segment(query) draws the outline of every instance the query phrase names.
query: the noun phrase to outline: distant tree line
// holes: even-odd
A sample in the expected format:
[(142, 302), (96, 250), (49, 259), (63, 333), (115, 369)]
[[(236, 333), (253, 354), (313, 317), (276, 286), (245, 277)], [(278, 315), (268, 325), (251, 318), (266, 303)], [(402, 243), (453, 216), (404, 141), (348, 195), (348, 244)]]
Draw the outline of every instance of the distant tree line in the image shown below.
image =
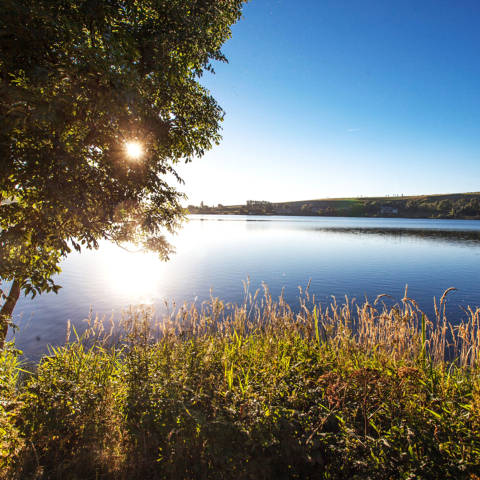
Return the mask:
[(356, 204), (351, 209), (351, 213), (355, 215), (381, 215), (381, 207), (391, 207), (397, 209), (398, 213), (392, 215), (409, 217), (432, 218), (471, 218), (480, 217), (480, 204), (477, 198), (473, 197), (471, 198), (463, 198), (456, 200), (422, 201), (415, 201), (411, 200), (407, 201), (397, 200), (382, 202), (375, 201), (371, 202), (365, 202), (365, 204)]
[[(202, 201), (201, 201), (199, 206), (192, 205), (188, 205), (187, 209), (189, 213), (193, 214), (198, 213), (216, 213), (216, 209), (213, 205), (211, 207), (207, 205)], [(219, 206), (221, 206), (220, 203)]]
[[(456, 200), (423, 201), (405, 200), (398, 196), (396, 200), (378, 201), (360, 201), (350, 202), (346, 201), (326, 207), (320, 207), (316, 203), (272, 203), (264, 201), (247, 201), (246, 205), (233, 208), (229, 207), (229, 213), (248, 214), (270, 214), (275, 213), (297, 215), (330, 216), (357, 217), (366, 216), (428, 218), (440, 218), (451, 219), (472, 218), (480, 219), (480, 203), (476, 197), (463, 198)], [(187, 210), (191, 213), (206, 214), (225, 213), (225, 207), (221, 204), (214, 206), (208, 206), (201, 202), (199, 206), (189, 205)]]
[[(473, 218), (480, 217), (480, 204), (476, 197), (453, 200), (427, 201), (412, 201), (398, 200), (357, 202), (348, 206), (333, 206), (318, 209), (314, 214), (328, 216), (390, 216), (407, 217), (430, 218)], [(301, 208), (302, 212), (312, 213), (305, 203)], [(386, 207), (397, 210), (397, 213), (388, 213)]]

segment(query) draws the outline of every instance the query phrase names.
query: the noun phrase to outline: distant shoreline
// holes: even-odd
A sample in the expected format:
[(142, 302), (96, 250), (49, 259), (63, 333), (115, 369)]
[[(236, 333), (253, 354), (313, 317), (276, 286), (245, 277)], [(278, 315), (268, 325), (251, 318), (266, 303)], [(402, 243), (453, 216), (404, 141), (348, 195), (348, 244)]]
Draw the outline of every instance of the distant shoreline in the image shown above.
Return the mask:
[(243, 205), (235, 205), (225, 206), (220, 204), (212, 207), (203, 204), (199, 206), (189, 205), (187, 211), (192, 214), (210, 214), (286, 216), (327, 217), (382, 218), (437, 219), (447, 219), (480, 220), (480, 192), (415, 196), (405, 197), (401, 196), (318, 199), (286, 202), (248, 201)]
[(389, 216), (375, 215), (377, 216), (345, 216), (323, 215), (295, 214), (260, 213), (251, 215), (244, 213), (235, 213), (210, 212), (206, 213), (188, 213), (188, 215), (222, 215), (235, 216), (268, 217), (297, 217), (320, 218), (358, 218), (371, 219), (375, 218), (382, 219), (400, 219), (423, 220), (468, 220), (479, 221), (480, 218), (465, 217), (453, 218), (424, 217)]

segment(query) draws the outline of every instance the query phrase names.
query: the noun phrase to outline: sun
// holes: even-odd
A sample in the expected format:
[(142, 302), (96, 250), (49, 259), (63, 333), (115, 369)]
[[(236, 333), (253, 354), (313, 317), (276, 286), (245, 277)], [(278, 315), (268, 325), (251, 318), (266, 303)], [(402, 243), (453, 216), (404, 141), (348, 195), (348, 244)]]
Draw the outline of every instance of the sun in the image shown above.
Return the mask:
[(142, 154), (143, 152), (141, 147), (138, 143), (128, 142), (126, 146), (126, 150), (129, 157), (134, 158), (139, 158)]

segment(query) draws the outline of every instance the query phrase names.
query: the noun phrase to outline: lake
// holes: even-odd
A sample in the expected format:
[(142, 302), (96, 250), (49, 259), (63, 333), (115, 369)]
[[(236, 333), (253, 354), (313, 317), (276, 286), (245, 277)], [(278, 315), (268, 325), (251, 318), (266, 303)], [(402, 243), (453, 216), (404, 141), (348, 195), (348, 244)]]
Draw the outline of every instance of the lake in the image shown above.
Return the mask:
[(173, 300), (201, 303), (209, 298), (211, 287), (214, 295), (227, 302), (242, 303), (244, 298), (244, 282), (250, 276), (250, 291), (254, 293), (264, 281), (275, 298), (284, 290), (284, 297), (294, 310), (299, 308), (299, 285), (304, 289), (312, 278), (309, 293), (316, 295), (317, 302), (328, 305), (334, 296), (340, 301), (356, 298), (358, 302), (364, 301), (366, 294), (372, 303), (378, 294), (386, 293), (398, 300), (402, 299), (407, 283), (409, 297), (415, 299), (430, 318), (434, 318), (433, 297), (439, 298), (448, 287), (455, 287), (459, 290), (448, 293), (448, 318), (453, 324), (466, 317), (460, 307), (480, 307), (480, 221), (364, 218), (193, 215), (172, 242), (178, 251), (169, 262), (162, 262), (153, 254), (129, 253), (107, 242), (102, 243), (99, 250), (71, 254), (62, 264), (62, 272), (55, 281), (63, 287), (58, 294), (43, 294), (33, 299), (21, 297), (15, 309), (14, 320), (21, 328), (16, 335), (17, 345), (32, 361), (48, 351), (46, 346), (62, 344), (65, 339), (68, 319), (82, 333), (91, 304), (94, 313), (119, 316), (120, 309), (139, 302), (154, 302), (158, 317), (168, 312), (164, 299), (171, 305)]

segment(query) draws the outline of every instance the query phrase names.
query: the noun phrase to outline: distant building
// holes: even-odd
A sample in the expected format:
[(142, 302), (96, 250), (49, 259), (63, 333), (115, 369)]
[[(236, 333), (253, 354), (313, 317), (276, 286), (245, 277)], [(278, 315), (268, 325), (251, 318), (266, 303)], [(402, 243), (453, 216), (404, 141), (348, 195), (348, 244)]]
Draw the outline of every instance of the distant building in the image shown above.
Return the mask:
[(292, 209), (290, 208), (277, 208), (276, 211), (276, 213), (281, 214), (288, 214), (292, 213)]
[(319, 209), (320, 208), (312, 207), (310, 209), (311, 214), (312, 213), (318, 213)]
[(380, 206), (380, 212), (382, 213), (393, 214), (397, 214), (398, 212), (398, 208), (391, 207), (387, 206)]

